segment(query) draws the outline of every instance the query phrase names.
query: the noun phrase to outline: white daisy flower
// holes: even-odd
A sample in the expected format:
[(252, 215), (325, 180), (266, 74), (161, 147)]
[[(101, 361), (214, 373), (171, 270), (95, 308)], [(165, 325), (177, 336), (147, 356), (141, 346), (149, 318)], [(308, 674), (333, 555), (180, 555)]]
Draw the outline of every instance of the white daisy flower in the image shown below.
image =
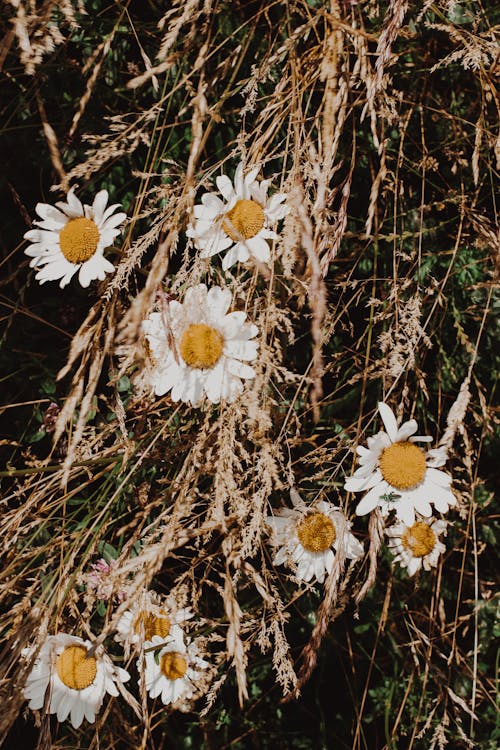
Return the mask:
[(447, 522), (439, 520), (420, 518), (409, 527), (402, 523), (397, 523), (388, 528), (386, 532), (390, 540), (388, 544), (396, 562), (407, 569), (409, 577), (413, 575), (422, 568), (427, 571), (437, 566), (438, 558), (446, 549), (445, 545), (439, 540), (439, 536), (446, 530)]
[(96, 195), (92, 205), (83, 205), (75, 195), (72, 187), (68, 193), (66, 202), (58, 202), (55, 207), (44, 203), (38, 203), (35, 210), (42, 220), (35, 220), (34, 224), (39, 228), (30, 230), (23, 236), (32, 243), (26, 248), (25, 253), (32, 258), (30, 266), (39, 269), (35, 278), (42, 284), (48, 281), (60, 279), (60, 289), (66, 286), (78, 270), (78, 280), (82, 287), (88, 287), (91, 281), (95, 279), (104, 280), (105, 274), (114, 272), (114, 267), (103, 255), (104, 250), (111, 245), (121, 231), (118, 227), (126, 217), (125, 213), (114, 213), (119, 204), (107, 206), (108, 192), (104, 189)]
[(182, 304), (176, 301), (169, 301), (162, 312), (152, 312), (142, 325), (146, 336), (153, 366), (148, 377), (156, 395), (162, 395), (171, 390), (171, 400), (198, 405), (205, 394), (212, 403), (216, 404), (223, 400), (231, 403), (243, 390), (242, 380), (255, 378), (255, 371), (247, 362), (254, 360), (257, 355), (258, 343), (252, 340), (259, 331), (255, 325), (245, 322), (246, 312), (227, 312), (231, 302), (231, 291), (216, 286), (208, 290), (203, 283), (187, 290)]
[(238, 262), (246, 262), (250, 257), (267, 264), (270, 258), (269, 239), (278, 239), (277, 233), (270, 228), (289, 213), (289, 207), (283, 204), (287, 196), (281, 193), (275, 193), (270, 197), (266, 196), (271, 180), (256, 181), (259, 167), (254, 167), (245, 176), (241, 162), (235, 172), (234, 185), (228, 177), (223, 175), (216, 178), (216, 184), (224, 200), (213, 193), (205, 193), (201, 199), (201, 204), (194, 205), (194, 214), (195, 222), (188, 227), (187, 235), (193, 239), (196, 247), (201, 250), (201, 257), (206, 258), (227, 250), (221, 267), (226, 270)]
[(145, 641), (151, 641), (154, 636), (158, 636), (165, 640), (170, 633), (173, 626), (182, 624), (194, 616), (190, 608), (177, 608), (174, 599), (169, 597), (163, 600), (154, 592), (144, 591), (137, 597), (130, 608), (120, 618), (116, 626), (117, 632), (114, 639), (125, 645), (127, 652), (132, 646), (143, 646)]
[(92, 656), (86, 656), (93, 643), (75, 636), (61, 633), (53, 636), (48, 636), (41, 648), (31, 672), (28, 676), (24, 690), (24, 697), (28, 700), (30, 709), (42, 709), (45, 703), (48, 714), (57, 714), (58, 721), (62, 722), (69, 716), (74, 729), (80, 726), (84, 718), (93, 723), (100, 709), (106, 692), (113, 696), (119, 695), (116, 683), (125, 683), (129, 678), (128, 672), (113, 665), (110, 659), (100, 646)]
[(210, 664), (201, 658), (196, 644), (188, 639), (184, 640), (180, 627), (173, 625), (167, 641), (155, 635), (150, 642), (145, 643), (144, 660), (138, 660), (137, 667), (141, 673), (144, 668), (144, 676), (146, 689), (152, 699), (161, 696), (162, 703), (166, 705), (175, 703), (180, 700), (187, 700), (193, 697), (197, 690), (197, 683), (202, 677), (204, 671)]
[(422, 516), (428, 517), (432, 515), (431, 502), (440, 513), (447, 513), (448, 507), (456, 505), (456, 500), (450, 488), (451, 477), (435, 467), (443, 465), (446, 459), (446, 452), (440, 448), (426, 452), (414, 442), (432, 442), (432, 437), (414, 435), (417, 429), (417, 422), (413, 419), (404, 423), (398, 428), (395, 416), (387, 404), (380, 402), (378, 407), (385, 429), (372, 437), (368, 438), (368, 447), (357, 446), (360, 466), (345, 482), (345, 490), (353, 492), (368, 491), (356, 508), (357, 515), (365, 515), (379, 506), (384, 516), (394, 509), (398, 519), (410, 527), (415, 521), (415, 510)]
[(347, 559), (356, 560), (364, 554), (363, 546), (350, 531), (351, 525), (339, 508), (328, 502), (320, 501), (310, 506), (306, 505), (296, 491), (291, 490), (291, 498), (294, 508), (279, 509), (274, 516), (267, 517), (266, 521), (273, 530), (273, 543), (278, 548), (272, 562), (277, 565), (285, 564), (290, 568), (295, 570), (297, 579), (309, 582), (314, 576), (320, 584), (324, 582), (325, 574), (331, 572), (335, 557), (335, 552), (342, 541)]

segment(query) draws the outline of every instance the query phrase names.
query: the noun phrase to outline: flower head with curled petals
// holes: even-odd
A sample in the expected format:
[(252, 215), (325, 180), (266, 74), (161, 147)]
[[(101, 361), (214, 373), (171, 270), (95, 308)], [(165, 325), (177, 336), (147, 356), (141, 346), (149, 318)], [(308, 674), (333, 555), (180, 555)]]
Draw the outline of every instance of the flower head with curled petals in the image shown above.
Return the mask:
[(363, 547), (350, 531), (351, 525), (339, 508), (328, 502), (320, 501), (310, 506), (305, 504), (296, 490), (291, 490), (291, 497), (293, 508), (284, 508), (279, 510), (272, 516), (268, 516), (266, 521), (273, 531), (272, 541), (276, 549), (273, 561), (276, 565), (285, 564), (294, 571), (298, 580), (309, 581), (314, 578), (321, 584), (324, 580), (326, 574), (331, 572), (336, 554), (340, 544), (344, 545), (345, 556), (353, 561), (363, 555)]
[[(114, 666), (101, 646), (92, 654), (88, 654), (92, 646), (91, 642), (72, 635), (60, 633), (53, 636), (46, 637), (26, 682), (24, 693), (25, 698), (29, 700), (29, 707), (34, 710), (41, 709), (46, 705), (47, 714), (56, 714), (58, 721), (62, 722), (69, 717), (74, 729), (79, 728), (84, 718), (92, 724), (102, 705), (106, 692), (115, 697), (119, 694), (117, 683), (124, 684), (129, 678), (129, 673), (122, 669)], [(33, 649), (27, 649), (25, 655), (27, 659)]]
[(95, 279), (104, 280), (106, 273), (114, 272), (114, 267), (103, 255), (104, 250), (111, 245), (120, 232), (119, 226), (127, 218), (125, 213), (114, 213), (119, 204), (107, 206), (108, 194), (106, 190), (100, 191), (95, 197), (92, 206), (82, 204), (74, 194), (74, 190), (70, 189), (67, 196), (67, 202), (59, 202), (54, 206), (38, 202), (35, 211), (42, 218), (33, 222), (38, 228), (29, 230), (24, 236), (31, 243), (24, 252), (32, 258), (29, 265), (37, 269), (36, 279), (42, 284), (47, 281), (60, 280), (59, 287), (64, 288), (78, 271), (78, 281), (82, 287), (88, 287), (91, 281)]
[(412, 419), (398, 427), (395, 416), (388, 405), (382, 402), (379, 405), (379, 412), (386, 430), (368, 438), (368, 447), (357, 446), (360, 466), (345, 482), (345, 490), (355, 492), (367, 492), (356, 507), (356, 514), (363, 515), (370, 512), (379, 506), (385, 516), (391, 511), (395, 511), (397, 518), (410, 527), (415, 521), (415, 510), (426, 518), (432, 515), (432, 504), (439, 512), (446, 513), (449, 507), (456, 504), (456, 500), (450, 488), (452, 477), (437, 468), (446, 462), (446, 452), (440, 448), (425, 451), (415, 443), (432, 441), (431, 437), (413, 435), (417, 430), (417, 422)]
[(252, 258), (263, 263), (269, 263), (270, 251), (268, 240), (279, 239), (273, 228), (290, 210), (284, 202), (287, 196), (279, 192), (267, 197), (270, 180), (257, 181), (258, 167), (251, 168), (245, 175), (241, 162), (235, 172), (234, 185), (228, 177), (224, 175), (217, 177), (216, 182), (223, 199), (212, 193), (205, 193), (201, 199), (201, 203), (194, 206), (194, 221), (187, 230), (187, 235), (193, 239), (196, 247), (201, 250), (201, 257), (207, 258), (227, 250), (222, 265), (224, 271), (238, 262), (245, 262)]
[(146, 689), (151, 698), (160, 697), (164, 705), (188, 701), (196, 696), (204, 677), (204, 671), (209, 667), (209, 663), (200, 657), (196, 643), (185, 637), (178, 626), (173, 625), (170, 634), (166, 639), (156, 635), (144, 644), (144, 657), (138, 660), (137, 667), (144, 680)]
[(440, 555), (444, 553), (446, 548), (444, 544), (439, 540), (439, 536), (446, 530), (447, 522), (440, 520), (420, 517), (410, 526), (400, 523), (394, 524), (386, 530), (389, 540), (388, 545), (394, 557), (394, 561), (398, 562), (400, 566), (406, 568), (410, 577), (422, 568), (427, 571), (436, 566)]
[(228, 312), (232, 299), (231, 291), (216, 286), (208, 290), (203, 283), (187, 290), (183, 303), (175, 301), (165, 302), (161, 312), (154, 312), (142, 323), (152, 363), (149, 379), (156, 395), (162, 395), (170, 391), (172, 400), (199, 405), (204, 395), (214, 404), (224, 401), (232, 403), (243, 390), (243, 380), (255, 378), (255, 370), (248, 363), (256, 358), (259, 344), (253, 340), (258, 331), (256, 325), (246, 322), (246, 313), (240, 311)]
[(174, 599), (170, 596), (163, 598), (152, 591), (142, 591), (136, 597), (129, 607), (120, 618), (116, 626), (117, 632), (114, 639), (124, 644), (126, 654), (128, 654), (130, 646), (134, 646), (137, 650), (141, 649), (146, 641), (150, 641), (156, 635), (165, 639), (169, 636), (173, 627), (181, 625), (194, 616), (191, 610), (185, 607), (178, 607)]

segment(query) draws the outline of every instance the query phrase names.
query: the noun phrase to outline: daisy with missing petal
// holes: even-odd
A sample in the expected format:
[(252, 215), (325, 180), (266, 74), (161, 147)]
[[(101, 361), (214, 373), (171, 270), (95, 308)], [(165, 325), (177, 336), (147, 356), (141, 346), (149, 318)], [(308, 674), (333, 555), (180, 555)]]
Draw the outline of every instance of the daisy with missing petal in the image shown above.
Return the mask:
[(194, 223), (189, 226), (186, 234), (193, 239), (196, 247), (201, 250), (201, 257), (207, 258), (227, 250), (221, 267), (226, 270), (238, 262), (246, 262), (250, 257), (267, 264), (270, 258), (269, 239), (278, 239), (277, 233), (270, 228), (290, 212), (288, 206), (283, 205), (287, 195), (277, 192), (269, 198), (267, 194), (270, 180), (256, 181), (259, 167), (254, 167), (245, 175), (242, 162), (235, 171), (234, 185), (228, 177), (224, 175), (217, 177), (216, 183), (223, 199), (212, 193), (205, 193), (201, 199), (201, 203), (194, 206)]
[(238, 311), (227, 313), (231, 302), (231, 291), (216, 286), (208, 290), (203, 283), (187, 290), (183, 303), (169, 301), (161, 312), (154, 312), (142, 323), (152, 363), (149, 379), (156, 395), (162, 395), (170, 391), (172, 400), (198, 405), (205, 394), (214, 405), (222, 401), (233, 402), (243, 390), (243, 380), (255, 378), (255, 370), (248, 363), (257, 357), (258, 343), (252, 340), (258, 331), (255, 325), (245, 322), (247, 313)]
[(100, 646), (90, 657), (88, 651), (92, 645), (90, 641), (74, 636), (61, 633), (56, 635), (47, 637), (37, 657), (24, 689), (24, 697), (29, 700), (29, 708), (34, 709), (42, 709), (45, 703), (48, 714), (57, 714), (58, 721), (62, 722), (69, 716), (74, 729), (80, 726), (84, 718), (93, 723), (100, 709), (106, 692), (113, 696), (118, 696), (117, 682), (122, 684), (129, 679), (129, 673), (122, 669), (114, 666)]
[(104, 280), (105, 274), (114, 272), (114, 267), (103, 255), (104, 250), (111, 245), (120, 232), (119, 226), (126, 217), (125, 213), (114, 213), (120, 204), (115, 204), (107, 207), (108, 195), (106, 190), (100, 191), (95, 197), (92, 206), (82, 204), (71, 188), (67, 196), (67, 202), (58, 202), (55, 207), (44, 203), (38, 203), (35, 210), (41, 219), (33, 222), (38, 228), (29, 231), (23, 236), (32, 243), (26, 248), (25, 253), (32, 258), (30, 266), (39, 269), (35, 278), (42, 284), (48, 281), (60, 279), (60, 288), (64, 288), (78, 270), (78, 280), (82, 287), (88, 287), (91, 281), (95, 279)]
[(296, 578), (307, 582), (314, 578), (320, 583), (324, 582), (325, 574), (331, 572), (338, 547), (342, 542), (347, 559), (355, 560), (363, 555), (363, 547), (350, 531), (351, 525), (339, 508), (328, 502), (320, 501), (311, 506), (306, 505), (295, 490), (291, 490), (291, 498), (294, 508), (279, 509), (274, 516), (267, 517), (267, 522), (274, 532), (274, 545), (278, 548), (273, 560), (276, 565), (285, 564), (296, 571)]
[(446, 530), (447, 522), (439, 520), (420, 518), (409, 527), (402, 523), (397, 523), (385, 530), (389, 538), (388, 546), (394, 556), (394, 560), (407, 569), (408, 575), (412, 576), (422, 568), (428, 572), (432, 567), (436, 567), (439, 557), (446, 549), (445, 545), (439, 540), (439, 536)]
[(197, 684), (203, 676), (203, 671), (209, 666), (208, 662), (201, 658), (196, 644), (188, 639), (184, 640), (182, 632), (178, 626), (173, 625), (167, 641), (158, 636), (153, 636), (152, 641), (145, 643), (145, 659), (137, 661), (137, 667), (140, 672), (144, 671), (144, 677), (146, 689), (152, 699), (160, 696), (163, 704), (173, 704), (181, 700), (187, 700), (193, 697), (199, 688)]
[(117, 624), (117, 632), (114, 640), (123, 643), (127, 653), (132, 645), (142, 647), (145, 641), (151, 641), (155, 635), (165, 640), (169, 635), (174, 625), (180, 625), (193, 617), (191, 610), (187, 608), (178, 608), (174, 600), (170, 596), (163, 600), (154, 592), (147, 591), (140, 594), (129, 609), (121, 616)]
[(365, 515), (379, 506), (384, 516), (394, 509), (398, 519), (410, 527), (415, 521), (415, 511), (426, 518), (432, 515), (431, 503), (441, 513), (447, 512), (448, 508), (456, 504), (456, 500), (450, 488), (451, 476), (435, 467), (444, 465), (446, 454), (443, 449), (434, 449), (427, 452), (414, 443), (432, 441), (431, 437), (414, 435), (417, 429), (417, 422), (413, 419), (404, 423), (398, 428), (395, 416), (388, 405), (382, 402), (378, 406), (385, 430), (368, 439), (368, 447), (357, 446), (360, 466), (345, 482), (345, 490), (353, 492), (367, 492), (358, 504), (356, 511), (357, 515)]

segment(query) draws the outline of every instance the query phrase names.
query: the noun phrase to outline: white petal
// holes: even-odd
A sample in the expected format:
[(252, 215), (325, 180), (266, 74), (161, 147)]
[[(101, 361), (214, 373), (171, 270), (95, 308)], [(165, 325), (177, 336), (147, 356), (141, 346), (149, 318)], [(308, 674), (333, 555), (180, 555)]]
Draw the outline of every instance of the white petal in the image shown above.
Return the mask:
[(170, 366), (164, 369), (158, 369), (154, 371), (151, 377), (151, 383), (155, 393), (157, 396), (161, 396), (165, 394), (174, 387), (177, 382), (183, 377), (184, 369), (172, 359)]
[(78, 270), (78, 266), (69, 262), (62, 256), (55, 261), (49, 263), (36, 273), (38, 274), (34, 277), (42, 283), (54, 280), (63, 279), (60, 285), (62, 289), (69, 281), (74, 274)]
[(114, 266), (100, 255), (96, 253), (87, 261), (83, 263), (80, 269), (78, 278), (80, 283), (83, 288), (87, 288), (94, 279), (104, 280), (106, 272), (114, 272)]
[(260, 166), (256, 166), (251, 169), (246, 175), (244, 179), (245, 185), (249, 187), (251, 186), (251, 183), (255, 182), (255, 180), (260, 170)]
[(233, 375), (245, 379), (249, 379), (254, 378), (256, 374), (254, 369), (250, 366), (242, 362), (233, 359), (229, 359), (226, 364), (228, 372)]
[(257, 357), (258, 347), (258, 342), (252, 341), (246, 341), (239, 339), (235, 339), (230, 341), (226, 341), (224, 345), (224, 354), (229, 357), (247, 361), (252, 361)]
[(407, 441), (409, 437), (413, 435), (417, 431), (418, 427), (416, 420), (412, 419), (403, 424), (398, 430), (396, 438), (396, 442), (400, 442)]
[(38, 203), (35, 207), (35, 211), (41, 218), (43, 220), (51, 219), (59, 225), (61, 226), (67, 223), (68, 217), (54, 206), (44, 203)]
[(456, 506), (456, 499), (452, 492), (443, 490), (440, 487), (438, 492), (434, 491), (432, 497), (432, 501), (437, 511), (441, 513), (446, 513), (450, 506)]
[(108, 194), (107, 190), (100, 190), (96, 195), (93, 202), (92, 209), (92, 217), (96, 224), (99, 226), (102, 220), (102, 217), (107, 204), (108, 198)]
[(396, 517), (402, 521), (406, 526), (411, 527), (415, 522), (415, 512), (413, 503), (410, 501), (405, 502), (404, 497), (401, 500), (394, 504), (394, 508), (396, 512)]
[(102, 216), (102, 220), (103, 224), (105, 224), (107, 219), (112, 215), (117, 208), (121, 208), (121, 204), (116, 203), (118, 204), (113, 204), (107, 207)]
[(107, 230), (116, 228), (120, 224), (124, 221), (127, 217), (126, 213), (122, 212), (118, 212), (120, 213), (115, 214), (106, 220), (99, 228), (102, 230)]
[(94, 723), (95, 721), (96, 710), (97, 708), (93, 703), (85, 702), (83, 708), (84, 706), (84, 715), (86, 719), (89, 723)]
[(225, 315), (232, 301), (232, 295), (230, 289), (226, 288), (222, 288), (218, 286), (214, 286), (208, 291), (205, 306), (208, 314), (207, 316), (210, 323), (219, 323), (221, 317)]
[(239, 242), (230, 249), (228, 251), (224, 257), (222, 265), (223, 270), (227, 270), (231, 267), (238, 262), (246, 262), (250, 256), (249, 252), (244, 243)]
[(379, 402), (378, 407), (379, 412), (385, 427), (387, 433), (392, 442), (396, 441), (398, 431), (397, 422), (395, 416), (393, 412), (388, 405), (384, 402)]
[(77, 698), (73, 702), (70, 718), (72, 726), (76, 729), (82, 724), (84, 716), (84, 707), (82, 702)]
[(444, 472), (434, 468), (428, 467), (426, 473), (426, 479), (427, 479), (441, 487), (449, 487), (451, 483), (451, 477)]
[(226, 201), (230, 201), (234, 195), (234, 191), (232, 183), (230, 179), (225, 175), (221, 175), (216, 178), (217, 187), (221, 194), (222, 194)]
[(201, 197), (202, 204), (211, 212), (207, 215), (211, 218), (223, 212), (224, 208), (224, 204), (215, 194), (211, 193), (206, 193)]
[(246, 313), (242, 311), (235, 311), (224, 316), (223, 320), (219, 324), (220, 329), (223, 333), (226, 340), (232, 339), (238, 336), (243, 325), (246, 319)]
[(416, 511), (423, 516), (428, 517), (432, 516), (432, 509), (428, 499), (421, 494), (416, 494), (416, 497), (414, 499), (414, 506)]
[(257, 236), (246, 241), (247, 248), (250, 252), (252, 256), (261, 262), (268, 263), (270, 259), (270, 249), (268, 243), (263, 239)]
[(210, 257), (217, 253), (222, 252), (233, 245), (233, 240), (226, 235), (221, 229), (215, 229), (204, 237), (196, 237), (195, 240), (197, 247), (202, 250), (201, 257)]
[(358, 492), (368, 490), (378, 485), (383, 480), (380, 470), (377, 470), (368, 476), (353, 476), (346, 479), (344, 486), (345, 490), (351, 492)]
[(416, 557), (412, 557), (409, 561), (407, 566), (408, 574), (409, 576), (413, 576), (421, 567), (422, 562), (420, 558)]
[(356, 508), (356, 515), (364, 515), (375, 509), (379, 503), (380, 496), (385, 493), (388, 488), (388, 483), (384, 481), (373, 488), (361, 499)]
[(61, 722), (65, 721), (69, 714), (72, 709), (73, 700), (73, 696), (68, 692), (60, 694), (59, 696), (53, 696), (55, 702), (51, 703), (51, 711), (56, 713), (58, 721)]

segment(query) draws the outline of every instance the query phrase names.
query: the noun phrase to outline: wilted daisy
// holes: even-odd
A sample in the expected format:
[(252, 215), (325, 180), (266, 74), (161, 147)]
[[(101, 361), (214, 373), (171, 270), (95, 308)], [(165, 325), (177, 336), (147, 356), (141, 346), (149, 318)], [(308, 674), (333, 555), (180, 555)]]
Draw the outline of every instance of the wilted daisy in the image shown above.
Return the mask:
[(116, 640), (124, 644), (128, 652), (131, 645), (142, 646), (145, 641), (151, 641), (155, 635), (165, 640), (175, 625), (179, 626), (194, 616), (189, 608), (179, 608), (171, 596), (163, 600), (154, 592), (146, 591), (138, 595), (132, 605), (120, 618), (117, 624)]
[(57, 202), (55, 207), (44, 203), (38, 203), (35, 210), (42, 220), (35, 220), (34, 224), (39, 228), (30, 230), (23, 236), (32, 243), (26, 248), (25, 253), (32, 258), (30, 266), (39, 269), (35, 278), (42, 284), (48, 281), (60, 279), (60, 288), (64, 288), (78, 270), (79, 284), (87, 288), (93, 279), (103, 280), (106, 273), (114, 272), (114, 267), (103, 255), (104, 250), (111, 245), (121, 231), (118, 227), (126, 217), (125, 213), (114, 213), (120, 204), (107, 206), (108, 194), (106, 190), (100, 191), (95, 197), (92, 206), (82, 204), (75, 195), (72, 187), (68, 193), (66, 202)]
[(160, 396), (171, 390), (171, 400), (199, 405), (204, 393), (213, 404), (222, 401), (232, 402), (243, 390), (242, 380), (255, 378), (255, 370), (247, 363), (257, 357), (258, 342), (252, 341), (258, 331), (255, 325), (245, 322), (246, 312), (227, 312), (231, 303), (231, 291), (216, 286), (208, 290), (203, 283), (187, 290), (182, 304), (176, 301), (166, 302), (163, 311), (151, 313), (142, 325), (148, 344), (152, 366), (149, 378), (155, 393)]
[(92, 646), (91, 642), (72, 635), (61, 633), (47, 637), (39, 652), (24, 689), (24, 697), (29, 700), (29, 708), (34, 709), (42, 709), (47, 700), (47, 714), (57, 714), (58, 721), (63, 722), (69, 715), (73, 728), (78, 728), (85, 717), (92, 724), (100, 709), (106, 692), (113, 696), (119, 695), (116, 683), (125, 683), (129, 678), (129, 673), (122, 669), (114, 666), (102, 647), (98, 647), (93, 656), (88, 656), (88, 651)]
[(398, 519), (410, 527), (415, 522), (415, 511), (428, 518), (432, 513), (431, 503), (440, 513), (445, 513), (449, 507), (456, 504), (456, 500), (450, 488), (451, 477), (437, 468), (446, 462), (446, 450), (437, 448), (426, 452), (414, 443), (432, 441), (431, 437), (414, 435), (417, 429), (417, 422), (413, 419), (405, 422), (398, 428), (395, 416), (388, 405), (382, 402), (378, 406), (385, 430), (368, 439), (368, 447), (357, 446), (360, 466), (351, 477), (346, 480), (344, 489), (354, 492), (368, 491), (358, 504), (355, 512), (359, 515), (367, 514), (379, 506), (385, 516), (393, 509)]
[(446, 521), (420, 518), (409, 527), (402, 523), (397, 523), (385, 530), (389, 538), (388, 545), (396, 561), (403, 567), (407, 568), (410, 577), (423, 567), (427, 571), (437, 566), (438, 558), (446, 549), (445, 545), (439, 540), (439, 536), (446, 530)]
[(216, 184), (224, 200), (213, 193), (205, 193), (201, 199), (201, 204), (194, 205), (194, 214), (195, 222), (188, 227), (187, 235), (193, 239), (197, 248), (201, 249), (201, 256), (206, 258), (227, 250), (221, 267), (226, 270), (239, 261), (244, 263), (251, 257), (266, 264), (270, 258), (270, 250), (267, 240), (278, 239), (278, 235), (271, 228), (290, 211), (287, 205), (283, 205), (287, 195), (275, 192), (271, 197), (266, 196), (271, 180), (256, 181), (259, 167), (252, 168), (246, 175), (241, 162), (235, 172), (234, 185), (228, 177), (223, 175), (216, 178)]
[(268, 516), (266, 520), (274, 532), (273, 542), (278, 549), (272, 562), (277, 565), (285, 564), (296, 572), (296, 577), (300, 580), (309, 581), (314, 577), (322, 584), (326, 574), (331, 572), (338, 547), (342, 542), (347, 559), (355, 560), (363, 555), (363, 547), (350, 531), (351, 525), (339, 508), (328, 502), (320, 501), (310, 506), (306, 505), (296, 491), (292, 489), (291, 498), (294, 508), (279, 509), (274, 516)]
[(144, 671), (144, 676), (146, 689), (152, 699), (160, 696), (163, 704), (173, 704), (180, 700), (187, 700), (193, 697), (197, 690), (197, 683), (203, 676), (203, 670), (207, 669), (209, 663), (201, 658), (196, 644), (188, 639), (184, 640), (183, 634), (180, 628), (174, 625), (167, 640), (155, 635), (150, 642), (145, 643), (145, 659), (137, 662), (138, 672)]

